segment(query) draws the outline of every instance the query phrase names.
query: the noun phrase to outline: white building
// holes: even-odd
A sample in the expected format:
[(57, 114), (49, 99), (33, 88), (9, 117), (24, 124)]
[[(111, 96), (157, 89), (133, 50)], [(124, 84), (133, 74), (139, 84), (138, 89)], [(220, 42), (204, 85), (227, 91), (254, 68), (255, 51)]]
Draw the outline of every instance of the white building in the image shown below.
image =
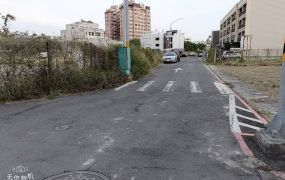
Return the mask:
[(160, 32), (162, 33), (156, 32), (148, 32), (143, 35), (141, 39), (141, 43), (142, 47), (146, 48), (150, 48), (156, 50), (184, 50), (184, 44), (185, 38), (183, 33), (180, 32), (182, 31), (177, 30), (173, 30), (171, 31), (167, 31), (166, 33)]
[(180, 32), (182, 31), (176, 30), (172, 30), (170, 31), (166, 31), (165, 36), (164, 48), (168, 50), (184, 50), (184, 44), (185, 38), (183, 33)]
[(71, 40), (83, 41), (92, 43), (98, 46), (106, 46), (114, 44), (123, 44), (123, 42), (112, 40), (105, 37), (105, 33), (103, 29), (100, 29), (98, 24), (90, 21), (86, 21), (82, 20), (81, 21), (66, 25), (66, 30), (62, 30), (61, 33), (61, 39), (64, 41), (73, 41)]
[(99, 25), (90, 21), (86, 21), (82, 20), (81, 21), (66, 25), (66, 30), (62, 30), (61, 32), (61, 36), (63, 40), (67, 41), (76, 40), (93, 39), (100, 38), (104, 38), (104, 31), (103, 29), (99, 29)]
[(141, 39), (141, 43), (142, 47), (146, 48), (150, 48), (156, 50), (161, 50), (161, 52), (164, 48), (164, 33), (154, 32), (156, 33), (152, 32), (147, 32), (144, 34), (143, 35)]

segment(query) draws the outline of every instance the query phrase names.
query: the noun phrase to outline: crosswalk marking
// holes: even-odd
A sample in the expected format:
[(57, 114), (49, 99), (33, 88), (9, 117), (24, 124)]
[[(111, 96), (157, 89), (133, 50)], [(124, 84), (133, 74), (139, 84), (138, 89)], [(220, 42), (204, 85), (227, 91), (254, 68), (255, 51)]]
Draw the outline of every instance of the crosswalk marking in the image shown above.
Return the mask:
[(236, 106), (237, 109), (251, 113), (252, 113), (250, 110), (243, 108), (239, 106)]
[(134, 84), (138, 82), (139, 81), (134, 81), (127, 83), (119, 87), (114, 89), (116, 91), (118, 91), (129, 86)]
[[(173, 86), (174, 82), (175, 81), (169, 81), (168, 83), (163, 90), (165, 92), (169, 92), (170, 91), (172, 86)], [(173, 90), (173, 89), (172, 88), (172, 90)]]
[(243, 123), (239, 122), (239, 125), (245, 127), (256, 130), (260, 130), (261, 128), (254, 126)]
[(245, 116), (238, 114), (237, 115), (238, 117), (249, 120), (255, 122), (262, 124), (263, 124), (260, 120), (253, 118)]
[(235, 106), (236, 105), (235, 101), (235, 97), (234, 95), (230, 95), (229, 98), (229, 116), (231, 131), (235, 133), (241, 133), (241, 129), (240, 129), (238, 120)]
[(141, 92), (145, 91), (146, 88), (150, 86), (150, 85), (154, 83), (154, 81), (150, 81), (136, 91)]
[(190, 81), (190, 89), (192, 93), (202, 93), (202, 91), (198, 82), (192, 81)]

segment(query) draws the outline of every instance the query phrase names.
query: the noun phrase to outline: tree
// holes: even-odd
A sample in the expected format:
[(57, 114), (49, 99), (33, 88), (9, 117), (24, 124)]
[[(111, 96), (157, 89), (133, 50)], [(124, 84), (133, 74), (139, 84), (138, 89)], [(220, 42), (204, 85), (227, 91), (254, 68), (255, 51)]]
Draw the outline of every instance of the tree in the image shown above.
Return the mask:
[(195, 52), (199, 53), (203, 51), (205, 49), (206, 45), (202, 43), (197, 43), (197, 44), (190, 41), (185, 41), (184, 44), (185, 51)]
[(0, 30), (1, 35), (4, 36), (8, 36), (10, 34), (9, 27), (9, 22), (17, 20), (16, 19), (13, 15), (9, 14), (9, 13), (5, 15), (1, 15), (1, 12), (0, 14), (1, 18), (3, 22), (2, 27)]
[(140, 48), (141, 46), (141, 44), (140, 39), (133, 39), (131, 40), (130, 41), (130, 46), (135, 47), (136, 47)]

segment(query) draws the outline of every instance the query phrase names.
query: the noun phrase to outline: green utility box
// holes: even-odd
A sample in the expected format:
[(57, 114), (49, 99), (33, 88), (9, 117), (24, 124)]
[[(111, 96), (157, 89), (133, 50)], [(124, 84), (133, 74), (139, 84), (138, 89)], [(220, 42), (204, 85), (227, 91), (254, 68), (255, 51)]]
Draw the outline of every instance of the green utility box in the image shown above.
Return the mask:
[(119, 48), (118, 51), (118, 62), (120, 70), (127, 75), (130, 75), (131, 73), (131, 59), (130, 48), (125, 48), (125, 47), (123, 48)]

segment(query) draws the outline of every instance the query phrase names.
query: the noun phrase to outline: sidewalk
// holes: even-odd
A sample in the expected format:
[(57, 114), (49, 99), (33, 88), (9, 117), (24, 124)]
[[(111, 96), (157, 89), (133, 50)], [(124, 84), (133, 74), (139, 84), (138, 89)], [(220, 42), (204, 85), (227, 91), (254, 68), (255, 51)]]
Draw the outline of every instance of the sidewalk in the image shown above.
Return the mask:
[(212, 69), (222, 80), (236, 92), (244, 98), (252, 106), (262, 115), (266, 117), (269, 121), (276, 115), (278, 107), (278, 104), (272, 100), (267, 96), (260, 92), (259, 92), (245, 83), (241, 81), (237, 78), (232, 76), (227, 73), (224, 72), (217, 67), (213, 65), (208, 65), (208, 67)]

